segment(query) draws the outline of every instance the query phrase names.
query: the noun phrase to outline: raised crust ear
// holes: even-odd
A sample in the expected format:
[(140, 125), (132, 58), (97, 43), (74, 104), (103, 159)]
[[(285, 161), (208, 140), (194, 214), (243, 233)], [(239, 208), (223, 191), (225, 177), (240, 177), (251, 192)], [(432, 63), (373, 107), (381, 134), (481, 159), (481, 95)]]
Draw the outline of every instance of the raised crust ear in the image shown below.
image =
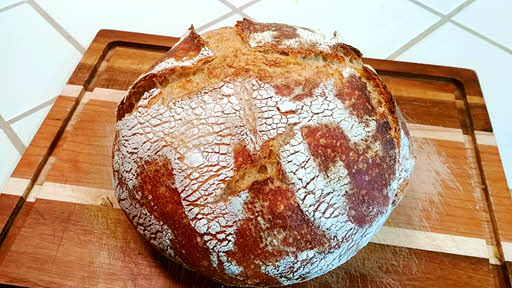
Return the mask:
[(186, 33), (182, 36), (178, 42), (133, 83), (124, 99), (120, 103), (117, 109), (117, 121), (121, 120), (125, 115), (132, 112), (136, 105), (144, 94), (152, 89), (160, 86), (167, 77), (167, 76), (184, 68), (188, 71), (192, 71), (206, 62), (210, 61), (214, 58), (214, 54), (208, 46), (208, 44), (200, 35), (196, 33), (193, 26), (190, 26)]
[(296, 54), (300, 54), (304, 56), (315, 54), (338, 60), (355, 62), (362, 64), (361, 60), (362, 54), (359, 50), (349, 45), (342, 43), (337, 37), (337, 33), (335, 33), (333, 38), (329, 39), (323, 35), (311, 29), (276, 23), (259, 23), (245, 18), (241, 21), (238, 21), (235, 26), (238, 32), (245, 41), (253, 48), (260, 50), (270, 49), (280, 52)]

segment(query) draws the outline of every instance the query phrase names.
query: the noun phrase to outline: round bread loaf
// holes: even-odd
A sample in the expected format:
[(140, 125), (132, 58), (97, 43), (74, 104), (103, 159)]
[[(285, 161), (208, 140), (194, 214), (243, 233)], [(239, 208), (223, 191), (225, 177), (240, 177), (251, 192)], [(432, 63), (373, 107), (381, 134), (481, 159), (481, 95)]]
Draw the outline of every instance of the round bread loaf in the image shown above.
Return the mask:
[(358, 50), (333, 38), (329, 39), (308, 29), (281, 24), (258, 23), (245, 19), (234, 25), (198, 35), (192, 27), (168, 52), (132, 85), (127, 95), (118, 106), (116, 132), (113, 148), (113, 184), (119, 204), (140, 233), (163, 253), (188, 268), (227, 285), (254, 286), (284, 285), (304, 281), (328, 272), (346, 261), (369, 242), (401, 198), (414, 164), (407, 127), (389, 91), (372, 68), (364, 64)]

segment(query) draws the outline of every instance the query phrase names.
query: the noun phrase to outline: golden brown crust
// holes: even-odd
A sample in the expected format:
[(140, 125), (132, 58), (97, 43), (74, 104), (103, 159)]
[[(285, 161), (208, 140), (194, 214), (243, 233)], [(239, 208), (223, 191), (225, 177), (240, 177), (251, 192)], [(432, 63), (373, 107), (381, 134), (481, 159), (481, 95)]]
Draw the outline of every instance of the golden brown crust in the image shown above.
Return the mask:
[(259, 43), (250, 46), (261, 51), (270, 50), (281, 53), (293, 54), (305, 56), (316, 55), (322, 55), (340, 61), (350, 60), (360, 62), (362, 53), (357, 49), (349, 45), (339, 42), (332, 43), (329, 47), (328, 51), (322, 49), (315, 45), (315, 41), (306, 41), (300, 42), (296, 45), (285, 44), (287, 40), (294, 40), (303, 38), (298, 31), (306, 31), (314, 35), (317, 33), (311, 29), (276, 23), (259, 23), (245, 18), (241, 21), (238, 21), (236, 25), (237, 31), (247, 43), (251, 43), (251, 37), (260, 33), (272, 32), (272, 40), (267, 42)]
[(170, 58), (180, 61), (191, 59), (199, 55), (202, 49), (208, 46), (206, 41), (203, 40), (200, 35), (195, 32), (193, 25), (189, 29), (187, 34), (183, 37), (167, 52), (158, 60), (151, 66), (148, 68), (144, 74), (149, 73), (159, 64)]
[(344, 62), (347, 58), (352, 63), (359, 66), (362, 77), (371, 84), (381, 99), (383, 108), (379, 112), (385, 111), (386, 112), (377, 114), (381, 117), (387, 117), (393, 129), (395, 142), (399, 144), (399, 129), (395, 111), (395, 104), (391, 94), (383, 82), (374, 71), (362, 64), (362, 53), (357, 49), (344, 43), (339, 42), (329, 45), (328, 50), (322, 50), (313, 44), (302, 42), (299, 46), (291, 47), (288, 45), (283, 46), (283, 41), (300, 37), (296, 30), (299, 29), (311, 30), (283, 24), (275, 23), (258, 23), (245, 18), (241, 21), (238, 21), (236, 25), (238, 32), (246, 42), (250, 42), (250, 36), (259, 33), (271, 31), (276, 33), (272, 40), (261, 45), (256, 46), (257, 49), (264, 50), (270, 49), (279, 52), (285, 52), (303, 56), (318, 55), (330, 57), (339, 61)]
[[(132, 84), (126, 97), (120, 103), (117, 110), (117, 120), (122, 119), (126, 114), (131, 113), (144, 93), (156, 87), (163, 86), (166, 80), (168, 75), (181, 71), (181, 73), (186, 72), (190, 73), (200, 66), (206, 61), (211, 59), (212, 56), (198, 59), (189, 65), (183, 66), (178, 63), (188, 61), (200, 55), (203, 49), (208, 49), (207, 42), (202, 39), (200, 35), (196, 33), (192, 25), (185, 35), (167, 52), (157, 61), (151, 66), (147, 70), (143, 75)], [(173, 58), (177, 65), (170, 65), (161, 69), (155, 70), (161, 64)]]
[[(362, 245), (345, 243), (375, 223), (400, 199), (412, 167), (402, 167), (401, 142), (408, 134), (405, 124), (388, 89), (374, 71), (363, 64), (362, 55), (357, 49), (333, 39), (327, 39), (311, 30), (277, 23), (264, 24), (245, 19), (233, 27), (227, 27), (199, 35), (192, 28), (179, 42), (134, 83), (118, 108), (118, 128), (114, 148), (114, 184), (120, 205), (142, 234), (167, 255), (176, 258), (188, 267), (225, 283), (240, 285), (275, 285), (305, 280), (333, 268), (325, 264), (312, 265), (311, 258), (320, 263), (336, 249), (346, 251), (332, 262), (351, 256), (343, 245)], [(305, 271), (271, 270), (282, 265), (281, 260), (299, 255), (310, 258), (300, 265), (310, 266)], [(312, 180), (302, 183), (293, 175), (317, 169), (313, 178), (328, 179), (319, 186), (311, 187)], [(337, 206), (341, 201), (330, 193), (336, 189), (314, 191), (331, 184), (340, 189), (349, 189), (343, 196), (343, 209)], [(301, 165), (294, 166), (301, 153), (310, 157), (313, 166)], [(329, 226), (336, 221), (344, 221), (341, 225), (353, 225), (348, 235), (336, 234), (347, 227)], [(228, 250), (221, 248), (230, 236), (232, 241)], [(348, 218), (324, 218), (346, 213)], [(273, 108), (276, 113), (271, 117), (264, 115)], [(229, 223), (220, 228), (219, 218)], [(219, 114), (208, 114), (217, 107)], [(242, 126), (245, 130), (239, 132), (235, 127)], [(314, 106), (314, 101), (320, 102), (320, 108)], [(348, 126), (341, 126), (341, 122), (350, 122)], [(293, 122), (293, 116), (302, 120)], [(172, 128), (182, 125), (185, 129)]]
[[(245, 18), (235, 24), (236, 32), (240, 35), (242, 42), (233, 35), (233, 28), (224, 28), (217, 33), (207, 33), (204, 37), (211, 38), (212, 46), (195, 31), (192, 25), (187, 33), (173, 48), (163, 55), (161, 59), (151, 66), (144, 75), (135, 82), (130, 89), (128, 94), (119, 105), (117, 112), (117, 120), (121, 119), (133, 110), (144, 93), (154, 88), (166, 85), (169, 80), (185, 78), (201, 67), (206, 71), (197, 81), (171, 81), (170, 86), (175, 92), (184, 91), (178, 97), (195, 92), (219, 82), (226, 78), (255, 78), (274, 85), (278, 89), (299, 90), (305, 92), (293, 95), (299, 100), (312, 93), (312, 89), (317, 86), (321, 79), (336, 78), (341, 79), (343, 76), (329, 68), (327, 65), (338, 64), (353, 66), (370, 87), (379, 97), (374, 101), (374, 105), (381, 108), (377, 110), (377, 116), (382, 119), (387, 118), (392, 128), (392, 134), (397, 146), (400, 147), (399, 126), (395, 111), (395, 104), (390, 92), (375, 72), (363, 65), (361, 52), (352, 46), (339, 42), (334, 42), (329, 45), (327, 50), (323, 50), (311, 43), (300, 42), (296, 47), (282, 46), (283, 41), (300, 37), (296, 29), (301, 29), (314, 33), (310, 29), (275, 23), (258, 23)], [(253, 55), (240, 51), (247, 48), (252, 34), (270, 31), (277, 33), (272, 41), (255, 47), (259, 51), (265, 52), (272, 51), (286, 55), (275, 55), (269, 54)], [(205, 47), (213, 50), (214, 56), (201, 59), (190, 66), (182, 67), (174, 67), (151, 73), (157, 65), (169, 59), (174, 59), (178, 62), (197, 56)], [(312, 65), (303, 57), (310, 57), (316, 55), (324, 59)], [(209, 62), (218, 55), (222, 55), (218, 61)], [(276, 71), (269, 73), (269, 67)], [(254, 66), (246, 70), (245, 66)]]
[(279, 23), (259, 23), (245, 18), (241, 21), (237, 21), (235, 26), (243, 37), (245, 41), (249, 42), (249, 37), (251, 34), (260, 33), (268, 31), (273, 31), (278, 34), (273, 38), (278, 41), (279, 41), (297, 38), (300, 37), (297, 31), (297, 27)]
[[(400, 147), (400, 130), (401, 126), (398, 119), (396, 109), (396, 105), (395, 101), (390, 92), (382, 80), (373, 70), (369, 68), (365, 65), (363, 69), (362, 77), (371, 84), (371, 86), (378, 96), (377, 98), (372, 99), (376, 106), (382, 108), (377, 111), (377, 117), (383, 119), (387, 119), (390, 124), (391, 128), (391, 133), (396, 144), (399, 149)], [(402, 126), (407, 129), (405, 125)]]
[[(282, 46), (283, 40), (290, 40), (301, 36), (296, 32), (299, 28), (284, 24), (270, 23), (257, 23), (245, 18), (235, 25), (237, 32), (245, 44), (235, 37), (232, 32), (232, 28), (217, 34), (209, 33), (213, 47), (190, 27), (187, 34), (179, 42), (148, 69), (146, 73), (135, 82), (130, 89), (128, 94), (119, 105), (117, 112), (117, 120), (121, 119), (135, 108), (142, 95), (154, 88), (166, 85), (169, 80), (185, 78), (201, 67), (206, 70), (205, 75), (193, 83), (189, 81), (179, 81), (170, 83), (175, 93), (181, 90), (187, 92), (180, 94), (193, 93), (229, 77), (234, 78), (256, 78), (275, 85), (277, 89), (299, 90), (305, 92), (293, 95), (299, 100), (312, 93), (312, 91), (322, 79), (335, 78), (343, 78), (324, 64), (333, 65), (332, 61), (354, 67), (379, 97), (373, 101), (375, 106), (381, 108), (377, 110), (377, 116), (382, 119), (387, 118), (392, 128), (392, 134), (397, 146), (400, 147), (399, 126), (395, 111), (395, 104), (390, 92), (375, 72), (363, 65), (361, 52), (352, 46), (339, 42), (335, 42), (329, 45), (327, 50), (322, 50), (313, 44), (309, 43), (300, 43), (298, 47)], [(272, 41), (255, 48), (261, 51), (272, 51), (289, 54), (284, 56), (267, 54), (257, 55), (250, 55), (246, 53), (241, 53), (240, 49), (247, 49), (251, 34), (272, 31), (277, 33)], [(178, 62), (196, 57), (203, 48), (212, 49), (214, 54), (224, 56), (214, 63), (204, 63), (212, 61), (214, 56), (201, 59), (190, 66), (180, 66), (168, 68), (157, 72), (152, 72), (159, 64), (169, 59), (174, 59)], [(314, 55), (325, 58), (314, 65), (299, 62), (311, 62), (300, 59)], [(271, 76), (268, 72), (268, 67), (283, 71), (272, 71)], [(244, 69), (244, 66), (254, 66), (253, 69)], [(220, 51), (218, 45), (226, 46)], [(300, 28), (307, 31), (312, 31), (305, 28)]]
[[(291, 40), (302, 37), (297, 31), (301, 29), (311, 32), (313, 30), (277, 23), (258, 23), (245, 18), (241, 21), (238, 21), (235, 27), (245, 42), (249, 43), (251, 40), (251, 36), (269, 31), (274, 33), (271, 41), (266, 41), (261, 44), (259, 43), (253, 47), (261, 51), (272, 50), (278, 52), (304, 56), (319, 55), (330, 60), (345, 62), (347, 60), (356, 67), (362, 78), (370, 84), (373, 91), (377, 93), (379, 97), (373, 101), (375, 107), (382, 107), (377, 112), (377, 116), (382, 119), (387, 119), (391, 126), (393, 138), (397, 146), (400, 147), (400, 141), (399, 126), (395, 111), (395, 103), (389, 91), (383, 82), (374, 71), (363, 65), (362, 58), (362, 53), (357, 49), (349, 45), (339, 42), (329, 44), (327, 48), (322, 49), (317, 45), (315, 41), (296, 41), (298, 45), (284, 44), (285, 40)], [(321, 76), (316, 79), (326, 79)], [(290, 83), (289, 80), (284, 82)]]

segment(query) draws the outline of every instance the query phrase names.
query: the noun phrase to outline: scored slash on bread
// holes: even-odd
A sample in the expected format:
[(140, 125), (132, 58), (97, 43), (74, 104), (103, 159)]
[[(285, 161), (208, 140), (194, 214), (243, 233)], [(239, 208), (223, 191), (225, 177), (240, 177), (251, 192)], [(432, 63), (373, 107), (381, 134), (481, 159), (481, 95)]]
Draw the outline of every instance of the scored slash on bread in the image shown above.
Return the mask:
[(179, 42), (134, 83), (118, 107), (116, 133), (113, 149), (114, 187), (120, 206), (141, 233), (164, 253), (189, 268), (226, 284), (246, 286), (264, 286), (289, 284), (307, 280), (332, 270), (350, 258), (372, 238), (401, 197), (414, 164), (405, 123), (390, 93), (375, 72), (364, 64), (358, 50), (335, 39), (329, 39), (308, 29), (281, 24), (258, 23), (245, 19), (232, 27), (221, 28), (199, 36), (192, 26)]

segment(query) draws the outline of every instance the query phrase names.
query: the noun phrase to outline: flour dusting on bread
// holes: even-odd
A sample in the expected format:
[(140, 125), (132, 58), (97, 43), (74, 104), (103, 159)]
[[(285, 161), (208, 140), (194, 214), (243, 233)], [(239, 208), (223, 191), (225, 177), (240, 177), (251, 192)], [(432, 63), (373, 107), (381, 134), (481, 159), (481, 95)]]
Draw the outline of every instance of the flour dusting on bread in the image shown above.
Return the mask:
[(287, 25), (258, 23), (245, 19), (232, 28), (222, 28), (200, 36), (191, 28), (169, 52), (134, 83), (118, 108), (115, 143), (113, 149), (114, 187), (120, 206), (141, 233), (164, 253), (191, 269), (230, 285), (284, 285), (307, 280), (328, 272), (346, 261), (365, 245), (382, 225), (400, 199), (414, 164), (407, 129), (389, 92), (373, 70), (363, 66), (360, 51), (333, 38), (329, 39), (311, 30)]

